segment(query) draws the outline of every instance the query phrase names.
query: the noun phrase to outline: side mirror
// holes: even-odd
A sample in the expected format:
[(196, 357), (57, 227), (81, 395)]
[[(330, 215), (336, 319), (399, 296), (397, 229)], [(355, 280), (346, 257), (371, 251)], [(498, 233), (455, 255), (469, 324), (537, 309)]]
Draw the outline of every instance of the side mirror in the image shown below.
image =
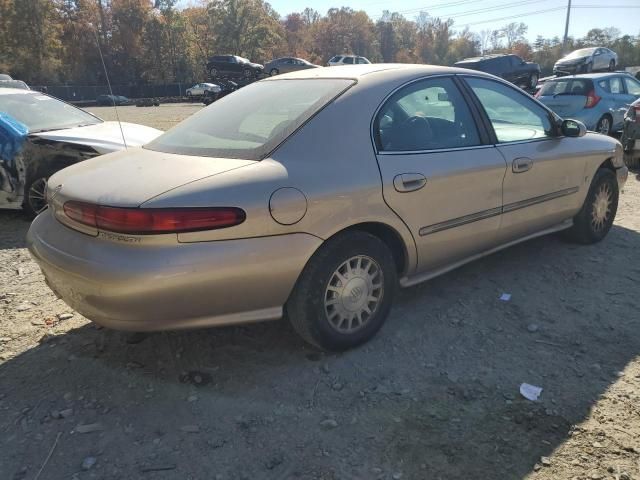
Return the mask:
[(562, 134), (567, 137), (582, 137), (586, 134), (587, 130), (585, 125), (581, 122), (573, 119), (562, 120), (561, 128)]

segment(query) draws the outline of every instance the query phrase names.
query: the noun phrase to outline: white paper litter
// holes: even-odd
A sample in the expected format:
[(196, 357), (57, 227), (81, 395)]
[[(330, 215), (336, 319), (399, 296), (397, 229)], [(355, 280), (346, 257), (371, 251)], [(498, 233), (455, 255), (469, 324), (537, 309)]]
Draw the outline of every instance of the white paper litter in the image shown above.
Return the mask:
[(511, 294), (509, 293), (504, 293), (500, 296), (500, 300), (505, 302), (510, 301), (511, 297)]
[(520, 394), (525, 398), (531, 401), (537, 401), (543, 389), (540, 387), (524, 383), (523, 382), (520, 386)]

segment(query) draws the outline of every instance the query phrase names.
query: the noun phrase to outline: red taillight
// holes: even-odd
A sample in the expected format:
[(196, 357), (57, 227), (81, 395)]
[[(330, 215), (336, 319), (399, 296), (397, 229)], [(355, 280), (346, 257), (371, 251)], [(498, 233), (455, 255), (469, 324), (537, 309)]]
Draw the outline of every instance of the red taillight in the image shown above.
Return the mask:
[(634, 111), (635, 115), (633, 119), (631, 120), (636, 123), (640, 123), (640, 105), (636, 105), (635, 107), (634, 105)]
[(594, 90), (591, 90), (587, 95), (586, 103), (585, 104), (585, 108), (591, 108), (597, 105), (597, 104), (600, 100), (602, 98), (596, 95)]
[(209, 230), (229, 227), (241, 224), (246, 218), (245, 212), (241, 209), (233, 207), (195, 208), (171, 208), (167, 209), (151, 208), (127, 208), (103, 206), (73, 201), (69, 201), (64, 204), (64, 212), (71, 219), (79, 223), (100, 229), (119, 233), (143, 235), (150, 234), (175, 233)]

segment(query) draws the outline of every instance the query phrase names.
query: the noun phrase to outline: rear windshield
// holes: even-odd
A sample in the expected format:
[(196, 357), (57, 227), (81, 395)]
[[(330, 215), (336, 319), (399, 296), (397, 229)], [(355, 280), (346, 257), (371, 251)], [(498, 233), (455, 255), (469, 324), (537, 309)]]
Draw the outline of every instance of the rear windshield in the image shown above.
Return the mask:
[(354, 81), (343, 79), (294, 79), (290, 80), (272, 80), (255, 83), (240, 89), (205, 108), (179, 124), (144, 147), (148, 149), (163, 152), (189, 155), (259, 160), (263, 158), (319, 110), (352, 85)]
[(546, 82), (542, 87), (540, 91), (540, 96), (565, 95), (579, 95), (586, 96), (593, 88), (593, 83), (590, 79), (567, 78), (565, 79), (555, 80)]

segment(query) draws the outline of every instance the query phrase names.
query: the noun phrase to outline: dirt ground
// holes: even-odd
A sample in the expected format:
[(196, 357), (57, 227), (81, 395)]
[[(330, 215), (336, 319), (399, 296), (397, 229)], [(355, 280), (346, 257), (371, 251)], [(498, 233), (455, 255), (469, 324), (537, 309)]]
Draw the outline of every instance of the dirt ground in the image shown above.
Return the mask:
[[(377, 337), (363, 347), (343, 354), (322, 354), (305, 345), (283, 321), (228, 328), (151, 335), (138, 344), (128, 335), (97, 328), (54, 297), (25, 248), (24, 237), (29, 225), (19, 213), (0, 212), (0, 479), (279, 479), (483, 479), (595, 479), (640, 480), (640, 302), (637, 294), (640, 270), (640, 180), (632, 174), (624, 191), (615, 225), (606, 240), (594, 246), (575, 246), (552, 236), (522, 244), (400, 293), (389, 319)], [(164, 127), (198, 107), (176, 105), (153, 108), (121, 107), (120, 118)], [(528, 401), (518, 393), (523, 381), (544, 388), (538, 402)], [(498, 300), (503, 293), (511, 294), (510, 302)], [(103, 109), (91, 110), (108, 119)]]
[(119, 117), (121, 121), (142, 124), (163, 130), (167, 130), (177, 123), (183, 120), (204, 107), (202, 103), (195, 103), (162, 104), (157, 107), (146, 107), (126, 106), (118, 107), (116, 117), (116, 110), (112, 107), (92, 107), (85, 109), (89, 112), (105, 120), (115, 121)]

